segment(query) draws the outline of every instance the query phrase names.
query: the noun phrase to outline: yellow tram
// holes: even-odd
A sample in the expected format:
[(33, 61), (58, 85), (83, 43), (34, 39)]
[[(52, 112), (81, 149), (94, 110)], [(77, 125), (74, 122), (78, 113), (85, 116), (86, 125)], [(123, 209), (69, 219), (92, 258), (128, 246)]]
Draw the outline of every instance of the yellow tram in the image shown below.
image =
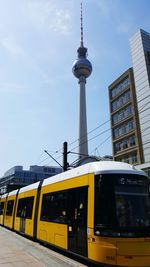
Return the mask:
[[(46, 179), (42, 182), (38, 182), (34, 184), (27, 186), (3, 196), (0, 201), (0, 223), (16, 231), (40, 241), (85, 258), (91, 262), (100, 264), (98, 266), (115, 266), (150, 267), (150, 202), (149, 181), (145, 173), (126, 163), (107, 161), (86, 164), (71, 170)], [(7, 210), (11, 205), (11, 212), (7, 212)], [(7, 217), (10, 217), (9, 222)]]

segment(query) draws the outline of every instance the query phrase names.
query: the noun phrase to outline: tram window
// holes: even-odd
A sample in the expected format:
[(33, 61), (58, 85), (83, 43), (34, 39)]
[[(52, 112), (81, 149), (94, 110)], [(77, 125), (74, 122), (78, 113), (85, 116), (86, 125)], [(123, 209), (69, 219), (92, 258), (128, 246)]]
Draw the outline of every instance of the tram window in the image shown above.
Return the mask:
[(3, 213), (4, 206), (4, 202), (1, 202), (0, 205), (0, 215), (4, 214)]
[(87, 222), (87, 188), (83, 187), (79, 188), (71, 189), (67, 192), (69, 193), (68, 198), (68, 223), (71, 224), (77, 222), (78, 222), (78, 225), (82, 226), (86, 226)]
[(116, 225), (115, 206), (114, 187), (113, 183), (113, 179), (107, 179), (104, 177), (96, 176), (95, 179), (95, 226), (100, 227), (111, 227)]
[(29, 219), (33, 218), (32, 217), (32, 213), (33, 207), (34, 197), (29, 197), (25, 198), (19, 199), (18, 204), (17, 213), (17, 217), (21, 217)]
[(60, 191), (62, 192), (44, 194), (43, 197), (42, 204), (41, 217), (41, 221), (49, 221), (61, 223), (66, 223), (67, 219), (67, 192), (65, 191)]
[(87, 193), (85, 189), (81, 188), (77, 188), (73, 189), (70, 189), (65, 191), (61, 191), (52, 193), (48, 193), (43, 195), (41, 212), (41, 216), (40, 220), (43, 221), (47, 221), (56, 222), (64, 224), (71, 223), (77, 220), (80, 221), (81, 226), (82, 225), (86, 225), (87, 203), (86, 205), (87, 199)]
[(19, 199), (18, 202), (17, 215), (15, 216), (20, 217), (21, 217), (22, 209), (22, 199)]
[[(138, 175), (128, 174), (104, 174), (95, 177), (95, 214), (94, 219), (95, 227), (95, 232), (102, 233), (102, 230), (109, 230), (115, 229), (117, 231), (121, 229), (121, 231), (125, 230), (134, 229), (141, 231), (140, 229), (150, 227), (150, 198), (148, 190), (148, 181), (146, 177)], [(109, 234), (107, 231), (105, 233)], [(142, 233), (140, 231), (140, 236)]]
[(7, 216), (11, 216), (13, 211), (14, 200), (9, 200), (7, 204), (6, 214)]
[(32, 217), (32, 213), (33, 207), (34, 197), (29, 197), (31, 198), (27, 198), (27, 207), (26, 214), (26, 218), (31, 219)]

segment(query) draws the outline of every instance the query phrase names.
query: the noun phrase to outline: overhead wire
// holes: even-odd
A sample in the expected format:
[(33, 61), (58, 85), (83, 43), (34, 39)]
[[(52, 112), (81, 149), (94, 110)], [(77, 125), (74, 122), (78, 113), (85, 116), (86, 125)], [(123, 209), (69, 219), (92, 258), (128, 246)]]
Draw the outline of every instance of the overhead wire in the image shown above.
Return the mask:
[(111, 135), (109, 136), (102, 142), (93, 150), (92, 150), (90, 154), (92, 154), (95, 150), (96, 149), (97, 149), (105, 143), (107, 142), (105, 141), (108, 141), (111, 137)]
[[(105, 133), (111, 130), (110, 129), (109, 127), (108, 129), (107, 129), (95, 136), (89, 139), (88, 138), (88, 142), (92, 140)], [(72, 151), (79, 147), (80, 146), (77, 146), (72, 149), (69, 151)], [(81, 145), (82, 145), (86, 143), (86, 141), (85, 141), (80, 144)]]
[[(100, 128), (110, 121), (110, 119), (106, 121), (93, 129), (86, 134), (88, 135)], [(69, 144), (68, 145), (70, 146), (80, 140), (78, 139), (77, 139)], [(80, 138), (84, 138), (86, 136), (84, 135)]]
[[(149, 108), (143, 110), (144, 107), (147, 106), (148, 103), (149, 105), (150, 101), (148, 102), (141, 107), (139, 114), (144, 112), (145, 111), (149, 109)], [(143, 130), (143, 132), (147, 130), (148, 129), (150, 128), (148, 126), (147, 128)], [(148, 116), (147, 114), (146, 116), (142, 117), (144, 118)], [(142, 125), (145, 123), (146, 123), (145, 121)], [(98, 148), (97, 146), (94, 150), (97, 148)], [(134, 112), (133, 115), (135, 114)], [(147, 120), (147, 122), (148, 122), (148, 121)]]
[[(101, 132), (95, 136), (91, 138), (88, 139), (88, 143), (89, 142), (100, 136), (105, 133), (111, 130), (111, 127), (109, 127), (109, 128)], [(105, 125), (109, 122), (110, 122), (110, 119), (106, 121), (93, 129), (86, 134), (89, 135), (98, 129)], [(147, 106), (150, 102), (149, 100), (147, 103), (142, 106), (139, 110), (139, 114), (145, 112), (143, 111), (147, 111), (149, 108), (149, 107), (143, 110), (143, 107), (144, 109), (146, 105)], [(97, 148), (98, 148), (106, 142), (111, 136), (108, 137), (99, 145), (95, 148), (92, 152)], [(78, 139), (75, 140), (68, 144), (68, 146), (71, 146), (80, 140)], [(63, 150), (61, 147), (60, 149), (56, 150), (53, 155), (53, 156), (57, 153), (61, 152)], [(79, 145), (76, 146), (69, 151), (71, 152), (79, 147)], [(47, 157), (40, 162), (40, 163), (45, 161), (49, 158)], [(58, 159), (59, 159), (63, 156), (62, 155), (57, 158)], [(149, 127), (148, 127), (142, 132), (146, 131)], [(85, 135), (81, 136), (84, 138)], [(81, 145), (85, 143), (85, 140), (82, 144)], [(145, 96), (145, 98), (143, 100), (147, 98)], [(147, 115), (143, 117), (149, 116)], [(141, 102), (141, 101), (142, 100), (138, 101)]]
[[(106, 121), (101, 124), (88, 132), (87, 135), (88, 135), (100, 128), (106, 124), (110, 121), (110, 119)], [(54, 154), (52, 154), (52, 156), (56, 155), (57, 152), (58, 153), (62, 151), (64, 149), (62, 148), (59, 149), (54, 152)], [(77, 142), (78, 142), (79, 139), (77, 139), (68, 144), (68, 147), (72, 145)], [(44, 158), (40, 163), (39, 163), (40, 164), (42, 162), (44, 162)], [(81, 137), (83, 138), (86, 136), (84, 135)], [(70, 150), (72, 151), (75, 149)], [(47, 160), (48, 156), (47, 158), (45, 160)], [(61, 157), (57, 158), (58, 159)], [(89, 139), (88, 141), (90, 141)]]

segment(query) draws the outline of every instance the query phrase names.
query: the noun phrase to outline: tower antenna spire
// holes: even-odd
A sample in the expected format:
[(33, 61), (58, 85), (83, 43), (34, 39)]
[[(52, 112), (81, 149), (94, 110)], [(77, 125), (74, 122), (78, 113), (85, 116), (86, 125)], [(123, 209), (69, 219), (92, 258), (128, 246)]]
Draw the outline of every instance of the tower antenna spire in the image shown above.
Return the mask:
[(83, 47), (83, 18), (82, 5), (82, 1), (81, 4), (81, 19), (80, 17), (81, 21), (81, 47)]

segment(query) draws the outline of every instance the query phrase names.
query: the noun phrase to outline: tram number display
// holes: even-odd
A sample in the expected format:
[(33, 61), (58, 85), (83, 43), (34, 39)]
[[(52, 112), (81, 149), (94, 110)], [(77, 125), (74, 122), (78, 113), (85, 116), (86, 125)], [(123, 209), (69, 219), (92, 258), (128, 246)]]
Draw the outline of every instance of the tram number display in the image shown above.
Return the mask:
[(114, 256), (108, 255), (106, 256), (106, 260), (113, 261), (117, 260), (116, 259)]

